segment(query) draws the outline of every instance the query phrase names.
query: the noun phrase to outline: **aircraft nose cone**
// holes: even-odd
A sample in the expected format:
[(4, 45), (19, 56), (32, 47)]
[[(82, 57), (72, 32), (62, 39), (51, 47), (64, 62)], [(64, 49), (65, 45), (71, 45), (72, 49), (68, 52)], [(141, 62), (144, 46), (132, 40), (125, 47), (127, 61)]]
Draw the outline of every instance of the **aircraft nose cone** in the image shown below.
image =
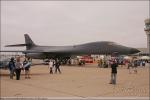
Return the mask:
[(132, 54), (140, 52), (138, 49), (132, 48), (130, 51), (131, 55)]

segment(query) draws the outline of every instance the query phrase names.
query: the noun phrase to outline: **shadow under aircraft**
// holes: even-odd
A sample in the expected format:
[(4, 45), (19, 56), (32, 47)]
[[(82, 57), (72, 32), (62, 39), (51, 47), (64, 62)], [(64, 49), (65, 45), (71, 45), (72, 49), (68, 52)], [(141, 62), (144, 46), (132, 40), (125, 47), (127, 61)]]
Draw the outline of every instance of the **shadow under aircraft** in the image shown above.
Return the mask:
[(7, 46), (5, 47), (15, 47), (26, 46), (26, 50), (18, 51), (14, 50), (8, 51), (0, 51), (3, 52), (20, 52), (24, 53), (27, 57), (30, 57), (34, 59), (45, 59), (50, 58), (54, 59), (56, 58), (67, 59), (68, 57), (68, 60), (71, 56), (82, 55), (101, 54), (110, 55), (114, 53), (117, 53), (119, 55), (125, 55), (132, 54), (140, 52), (140, 51), (134, 48), (123, 46), (113, 42), (107, 41), (92, 42), (78, 45), (68, 46), (40, 46), (35, 44), (31, 39), (28, 34), (24, 34), (25, 38), (25, 44), (5, 45)]

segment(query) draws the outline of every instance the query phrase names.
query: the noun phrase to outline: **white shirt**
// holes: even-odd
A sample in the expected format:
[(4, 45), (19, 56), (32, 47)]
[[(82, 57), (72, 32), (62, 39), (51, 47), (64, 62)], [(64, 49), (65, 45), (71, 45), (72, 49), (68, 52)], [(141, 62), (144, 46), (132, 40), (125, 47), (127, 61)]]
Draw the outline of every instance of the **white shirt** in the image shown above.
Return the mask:
[(16, 62), (15, 64), (15, 68), (18, 69), (22, 68), (22, 63), (20, 62)]
[(52, 68), (53, 66), (53, 62), (51, 60), (49, 63), (49, 68)]

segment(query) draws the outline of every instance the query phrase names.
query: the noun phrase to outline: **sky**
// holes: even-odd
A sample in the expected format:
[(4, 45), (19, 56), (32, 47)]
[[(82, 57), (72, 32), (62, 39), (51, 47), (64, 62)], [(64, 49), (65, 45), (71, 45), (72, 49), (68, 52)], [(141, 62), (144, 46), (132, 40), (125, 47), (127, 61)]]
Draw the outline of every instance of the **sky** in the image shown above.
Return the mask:
[[(36, 44), (41, 45), (57, 46), (70, 45), (74, 45), (91, 42), (100, 41), (112, 41), (118, 43), (122, 45), (136, 48), (140, 48), (147, 47), (146, 33), (144, 31), (144, 24), (145, 26), (144, 20), (149, 17), (149, 1), (139, 1), (1, 1), (1, 48), (2, 50), (17, 49), (13, 48), (4, 47), (5, 45), (12, 44), (25, 43), (24, 34), (28, 34)], [(18, 50), (23, 48), (17, 48)]]

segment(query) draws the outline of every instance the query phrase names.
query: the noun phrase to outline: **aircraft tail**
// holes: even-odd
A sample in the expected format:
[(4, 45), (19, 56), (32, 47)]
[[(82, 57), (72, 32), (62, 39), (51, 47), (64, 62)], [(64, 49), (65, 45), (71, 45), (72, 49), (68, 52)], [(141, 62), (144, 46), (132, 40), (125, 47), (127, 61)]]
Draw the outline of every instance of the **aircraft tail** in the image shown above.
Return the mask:
[(31, 39), (28, 34), (24, 34), (25, 40), (25, 44), (20, 44), (8, 45), (4, 46), (7, 47), (19, 47), (26, 46), (27, 51), (28, 50), (37, 45), (31, 40)]
[(25, 38), (26, 49), (28, 49), (26, 50), (33, 48), (31, 47), (37, 46), (35, 44), (29, 36), (28, 34), (24, 34)]

